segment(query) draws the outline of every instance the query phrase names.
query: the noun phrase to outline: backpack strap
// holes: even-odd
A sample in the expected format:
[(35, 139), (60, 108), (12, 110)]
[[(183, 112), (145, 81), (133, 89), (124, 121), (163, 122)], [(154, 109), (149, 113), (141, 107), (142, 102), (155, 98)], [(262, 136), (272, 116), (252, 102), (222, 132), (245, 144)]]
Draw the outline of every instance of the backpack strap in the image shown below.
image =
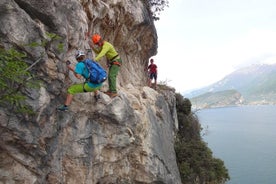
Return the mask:
[[(86, 59), (81, 62), (83, 62), (85, 66), (87, 71), (88, 71), (88, 75), (87, 78), (85, 78), (86, 81), (84, 82), (88, 82), (90, 77), (90, 73), (88, 68), (87, 59)], [(82, 88), (85, 90), (84, 87)], [(87, 91), (83, 91), (85, 92)]]

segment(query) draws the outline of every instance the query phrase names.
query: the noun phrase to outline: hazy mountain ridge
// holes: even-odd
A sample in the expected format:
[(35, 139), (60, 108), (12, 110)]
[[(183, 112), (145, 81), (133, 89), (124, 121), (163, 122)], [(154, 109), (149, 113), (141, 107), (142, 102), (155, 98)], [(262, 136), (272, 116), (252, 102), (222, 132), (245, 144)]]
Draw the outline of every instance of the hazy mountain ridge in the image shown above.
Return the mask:
[(242, 96), (238, 91), (234, 90), (224, 90), (226, 91), (212, 92), (208, 92), (194, 98), (189, 99), (192, 101), (193, 107), (197, 109), (210, 108), (214, 108), (228, 106), (233, 106), (242, 105), (244, 102), (244, 100)]
[[(197, 104), (197, 106), (202, 107), (214, 107), (213, 103), (214, 104), (220, 104), (220, 106), (226, 106), (238, 104), (240, 105), (257, 104), (276, 104), (276, 64), (270, 65), (264, 64), (254, 65), (244, 68), (238, 70), (228, 75), (221, 80), (211, 85), (191, 92), (183, 95), (186, 97), (191, 98), (192, 102)], [(236, 92), (241, 94), (241, 99), (237, 99), (237, 102), (230, 104), (228, 99), (229, 97), (229, 90), (235, 90)], [(231, 94), (235, 96), (234, 93)], [(201, 98), (204, 97), (205, 99)], [(224, 96), (224, 98), (221, 97)], [(233, 98), (233, 96), (230, 97)]]

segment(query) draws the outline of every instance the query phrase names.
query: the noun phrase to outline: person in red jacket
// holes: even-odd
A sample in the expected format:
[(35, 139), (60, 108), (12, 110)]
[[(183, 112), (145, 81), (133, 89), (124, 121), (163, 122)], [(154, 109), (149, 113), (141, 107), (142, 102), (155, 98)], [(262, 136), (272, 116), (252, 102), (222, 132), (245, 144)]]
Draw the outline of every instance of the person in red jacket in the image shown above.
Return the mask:
[(148, 67), (149, 77), (148, 84), (150, 88), (152, 84), (152, 80), (154, 79), (154, 87), (156, 90), (157, 84), (157, 66), (158, 65), (154, 64), (154, 60), (152, 59), (150, 59), (150, 65)]

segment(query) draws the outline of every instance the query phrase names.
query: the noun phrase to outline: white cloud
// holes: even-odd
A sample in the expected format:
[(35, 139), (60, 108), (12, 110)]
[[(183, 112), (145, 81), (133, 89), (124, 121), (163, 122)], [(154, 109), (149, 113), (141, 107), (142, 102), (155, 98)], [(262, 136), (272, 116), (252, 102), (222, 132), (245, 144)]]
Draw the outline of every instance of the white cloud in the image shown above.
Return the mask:
[(260, 63), (272, 65), (272, 64), (276, 64), (276, 56), (271, 56), (273, 57), (269, 57), (265, 59), (260, 61)]
[[(211, 1), (204, 7), (193, 1), (179, 1), (172, 5), (156, 24), (159, 40), (158, 55), (154, 57), (159, 68), (159, 80), (163, 81), (168, 80), (172, 82), (168, 83), (180, 92), (208, 85), (221, 79), (225, 76), (239, 67), (258, 62), (267, 63), (272, 63), (276, 61), (276, 28), (274, 18), (276, 14), (272, 7), (276, 2), (268, 0), (264, 0), (258, 3), (256, 2), (248, 9), (248, 3), (233, 0), (227, 4), (223, 4), (223, 2)], [(224, 12), (224, 8), (231, 6), (231, 8)], [(179, 3), (186, 5), (179, 7)], [(212, 4), (217, 6), (216, 10)]]

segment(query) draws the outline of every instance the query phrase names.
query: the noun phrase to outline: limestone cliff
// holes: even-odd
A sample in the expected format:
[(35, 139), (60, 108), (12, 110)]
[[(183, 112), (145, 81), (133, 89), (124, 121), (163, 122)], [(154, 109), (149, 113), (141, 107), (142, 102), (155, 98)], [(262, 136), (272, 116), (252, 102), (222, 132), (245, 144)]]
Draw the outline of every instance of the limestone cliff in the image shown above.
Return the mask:
[[(51, 0), (0, 0), (0, 46), (7, 49), (13, 47), (25, 52), (28, 56), (27, 63), (33, 64), (32, 72), (40, 78), (42, 84), (39, 89), (29, 89), (28, 94), (28, 103), (37, 114), (33, 116), (20, 116), (0, 106), (0, 183), (59, 183), (110, 184), (156, 183), (177, 184), (181, 183), (174, 152), (174, 134), (178, 127), (174, 92), (168, 91), (157, 91), (144, 86), (146, 78), (144, 69), (147, 64), (148, 58), (157, 53), (157, 35), (146, 0), (69, 0), (65, 1)], [(100, 102), (95, 102), (92, 94), (88, 93), (75, 95), (69, 112), (56, 112), (56, 107), (64, 102), (67, 87), (74, 82), (82, 82), (75, 79), (68, 71), (64, 62), (68, 59), (74, 62), (74, 54), (77, 49), (89, 50), (86, 34), (99, 33), (117, 48), (123, 61), (118, 81), (119, 96), (111, 99), (102, 92)], [(30, 43), (41, 43), (49, 39), (46, 33), (53, 33), (61, 37), (42, 46), (30, 47)], [(62, 53), (58, 48), (59, 44), (63, 46)], [(102, 90), (106, 90), (106, 83)]]

